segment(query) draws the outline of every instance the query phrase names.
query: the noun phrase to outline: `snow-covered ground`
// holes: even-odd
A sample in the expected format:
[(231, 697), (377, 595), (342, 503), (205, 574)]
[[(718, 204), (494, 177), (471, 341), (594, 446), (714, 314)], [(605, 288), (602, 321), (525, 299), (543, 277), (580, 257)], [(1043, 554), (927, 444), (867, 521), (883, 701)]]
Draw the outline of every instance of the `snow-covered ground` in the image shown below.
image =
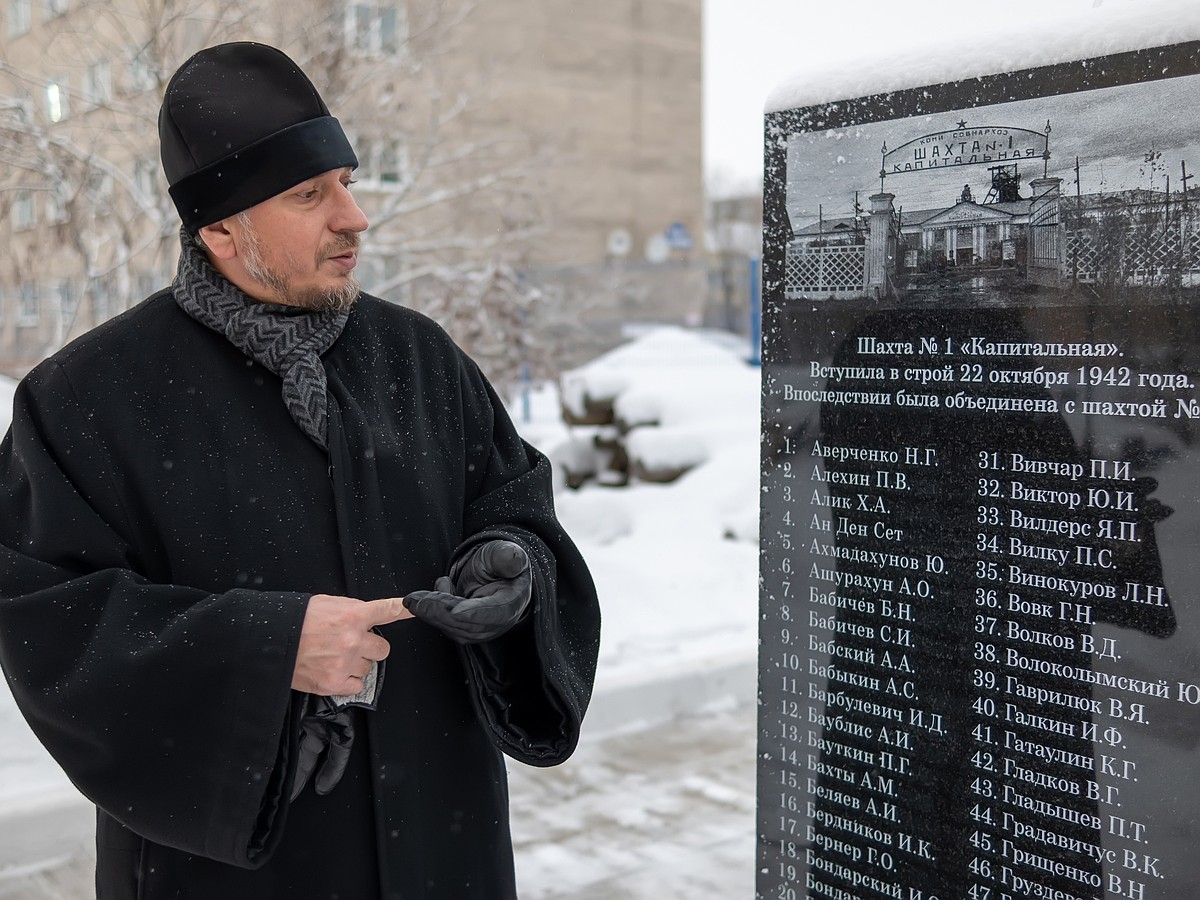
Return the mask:
[[(596, 692), (652, 698), (648, 685), (739, 664), (753, 667), (756, 649), (759, 371), (743, 363), (746, 346), (699, 332), (665, 328), (645, 335), (576, 372), (572, 390), (616, 386), (618, 412), (660, 424), (644, 427), (643, 441), (671, 459), (705, 460), (671, 485), (635, 483), (623, 488), (588, 485), (577, 491), (560, 487), (556, 498), (561, 519), (589, 562), (601, 597), (604, 623)], [(52, 800), (73, 788), (28, 730), (6, 689), (0, 689), (0, 806), (37, 804), (38, 794)], [(585, 430), (567, 428), (562, 422), (557, 388), (547, 385), (514, 400), (511, 411), (523, 434), (555, 459)], [(6, 428), (11, 408), (11, 384), (0, 379), (0, 429)], [(626, 723), (639, 717), (626, 699), (622, 717)]]

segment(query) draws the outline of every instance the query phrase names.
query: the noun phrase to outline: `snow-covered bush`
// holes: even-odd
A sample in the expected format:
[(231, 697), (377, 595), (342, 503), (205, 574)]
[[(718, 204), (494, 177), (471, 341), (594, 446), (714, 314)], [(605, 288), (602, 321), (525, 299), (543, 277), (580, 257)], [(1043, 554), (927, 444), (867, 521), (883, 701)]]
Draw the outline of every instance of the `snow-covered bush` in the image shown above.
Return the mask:
[(591, 478), (619, 484), (632, 479), (668, 483), (712, 457), (715, 448), (732, 433), (755, 435), (758, 427), (758, 370), (746, 364), (743, 343), (730, 344), (728, 335), (669, 327), (657, 328), (579, 368), (561, 375), (560, 384), (563, 419), (577, 429), (571, 445), (555, 460), (567, 470), (567, 483), (576, 486)]

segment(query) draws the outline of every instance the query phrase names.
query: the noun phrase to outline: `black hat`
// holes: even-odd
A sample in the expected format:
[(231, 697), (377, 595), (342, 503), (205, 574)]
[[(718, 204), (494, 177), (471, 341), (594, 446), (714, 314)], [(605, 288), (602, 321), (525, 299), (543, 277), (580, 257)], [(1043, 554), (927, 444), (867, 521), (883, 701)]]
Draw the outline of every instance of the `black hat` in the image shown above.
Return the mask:
[(312, 177), (334, 169), (358, 166), (358, 161), (337, 119), (332, 116), (311, 81), (289, 57), (273, 47), (251, 42), (221, 44), (198, 52), (183, 64), (168, 83), (159, 116), (161, 156), (171, 196), (187, 230), (192, 232), (245, 210)]

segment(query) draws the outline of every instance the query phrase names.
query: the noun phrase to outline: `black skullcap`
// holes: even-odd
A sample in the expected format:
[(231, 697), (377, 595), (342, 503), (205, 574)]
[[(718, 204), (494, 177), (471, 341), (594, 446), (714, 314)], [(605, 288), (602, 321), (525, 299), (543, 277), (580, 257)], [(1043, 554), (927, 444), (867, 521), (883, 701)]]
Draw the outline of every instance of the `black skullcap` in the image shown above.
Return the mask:
[(358, 166), (358, 161), (337, 119), (332, 116), (313, 84), (292, 60), (275, 48), (251, 42), (221, 44), (198, 52), (183, 64), (168, 83), (159, 117), (161, 158), (173, 200), (185, 227), (191, 232), (245, 210), (312, 177), (334, 169)]

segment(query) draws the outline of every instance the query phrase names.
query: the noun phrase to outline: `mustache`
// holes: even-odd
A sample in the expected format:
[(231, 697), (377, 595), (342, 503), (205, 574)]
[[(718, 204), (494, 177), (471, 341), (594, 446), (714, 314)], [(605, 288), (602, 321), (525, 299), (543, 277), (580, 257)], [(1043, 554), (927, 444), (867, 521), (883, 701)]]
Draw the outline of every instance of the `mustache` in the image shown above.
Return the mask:
[(321, 253), (322, 257), (330, 257), (339, 255), (344, 252), (350, 250), (358, 251), (361, 243), (360, 237), (357, 233), (349, 232), (343, 234), (328, 245), (322, 248)]

